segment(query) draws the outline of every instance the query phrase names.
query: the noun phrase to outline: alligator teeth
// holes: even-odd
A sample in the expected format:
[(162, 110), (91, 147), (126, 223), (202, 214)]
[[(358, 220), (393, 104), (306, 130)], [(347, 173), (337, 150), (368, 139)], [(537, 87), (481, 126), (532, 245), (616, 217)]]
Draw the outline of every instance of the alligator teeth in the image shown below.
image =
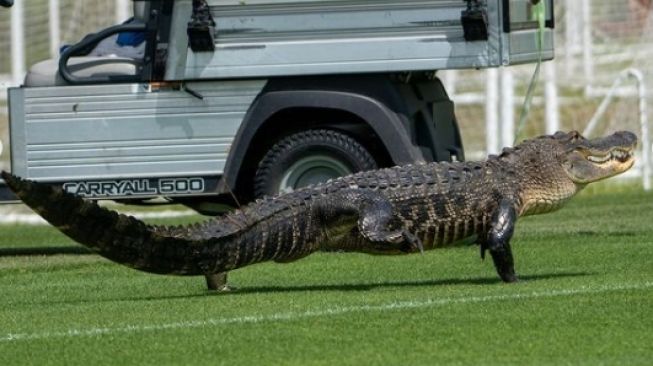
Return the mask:
[(614, 150), (611, 154), (615, 160), (616, 159), (620, 161), (620, 162), (624, 162), (628, 160), (631, 156), (630, 152), (625, 151), (621, 150)]
[(606, 155), (601, 157), (597, 156), (590, 155), (589, 157), (588, 155), (588, 160), (595, 163), (604, 163), (608, 161), (611, 157), (611, 155)]
[(587, 158), (589, 161), (600, 164), (608, 162), (610, 160), (618, 160), (624, 162), (629, 159), (632, 155), (628, 152), (623, 150), (612, 150), (609, 154), (601, 156), (590, 155)]
[(620, 159), (624, 159), (628, 158), (630, 154), (622, 150), (615, 150), (611, 152), (611, 154), (613, 157), (614, 158)]

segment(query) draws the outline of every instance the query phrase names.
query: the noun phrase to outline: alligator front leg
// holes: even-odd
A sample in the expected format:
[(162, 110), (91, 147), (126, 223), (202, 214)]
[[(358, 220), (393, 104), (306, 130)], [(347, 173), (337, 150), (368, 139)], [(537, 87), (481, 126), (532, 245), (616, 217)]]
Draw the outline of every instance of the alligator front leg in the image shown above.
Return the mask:
[(482, 250), (488, 249), (492, 257), (496, 270), (500, 277), (505, 282), (516, 282), (517, 278), (514, 269), (514, 263), (510, 245), (510, 240), (514, 232), (514, 228), (517, 216), (514, 207), (510, 201), (503, 199), (500, 203), (492, 218), (491, 224), (486, 243)]

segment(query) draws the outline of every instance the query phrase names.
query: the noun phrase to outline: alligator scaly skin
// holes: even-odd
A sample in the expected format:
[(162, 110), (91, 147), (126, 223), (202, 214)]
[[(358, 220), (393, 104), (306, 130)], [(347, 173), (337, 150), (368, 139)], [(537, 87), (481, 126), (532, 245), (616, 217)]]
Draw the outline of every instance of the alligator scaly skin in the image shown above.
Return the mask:
[(381, 254), (399, 254), (450, 246), (472, 237), (481, 247), (482, 256), (489, 249), (501, 279), (508, 282), (516, 280), (509, 242), (517, 216), (547, 212), (560, 207), (580, 189), (565, 173), (560, 158), (569, 148), (563, 144), (568, 138), (545, 136), (523, 143), (483, 162), (465, 162), (416, 164), (358, 173), (276, 197), (261, 199), (231, 213), (197, 224), (184, 227), (168, 227), (148, 225), (132, 217), (119, 214), (53, 187), (22, 179), (3, 172), (2, 176), (18, 197), (63, 233), (109, 259), (143, 271), (164, 274), (211, 276), (256, 263), (268, 261), (290, 262), (318, 251), (345, 251)]

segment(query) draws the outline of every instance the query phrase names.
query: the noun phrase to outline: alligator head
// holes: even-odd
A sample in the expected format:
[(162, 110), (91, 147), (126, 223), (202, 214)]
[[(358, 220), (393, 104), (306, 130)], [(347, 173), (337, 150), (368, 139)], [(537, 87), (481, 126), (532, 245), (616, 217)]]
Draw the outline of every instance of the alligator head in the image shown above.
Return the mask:
[(608, 178), (628, 170), (634, 163), (634, 151), (637, 144), (637, 138), (632, 132), (621, 131), (609, 136), (590, 140), (586, 139), (577, 132), (573, 131), (569, 133), (558, 132), (554, 136), (565, 148), (562, 164), (568, 176), (574, 183), (582, 185)]
[(634, 151), (637, 144), (637, 138), (632, 132), (620, 131), (609, 136), (593, 139), (586, 139), (575, 130), (568, 133), (562, 132), (525, 141), (514, 148), (505, 149), (499, 158), (514, 166), (515, 174), (521, 177), (520, 197), (523, 203), (521, 214), (530, 214), (548, 212), (558, 208), (587, 184), (611, 177), (628, 170), (634, 163)]

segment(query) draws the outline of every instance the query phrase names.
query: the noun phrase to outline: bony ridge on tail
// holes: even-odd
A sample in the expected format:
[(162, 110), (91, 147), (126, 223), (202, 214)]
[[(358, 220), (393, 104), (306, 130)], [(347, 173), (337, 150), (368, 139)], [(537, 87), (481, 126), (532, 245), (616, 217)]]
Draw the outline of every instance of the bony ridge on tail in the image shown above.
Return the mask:
[(561, 132), (528, 140), (482, 162), (450, 162), (415, 164), (358, 173), (275, 197), (264, 198), (223, 216), (185, 227), (171, 227), (148, 225), (132, 217), (119, 214), (54, 187), (19, 178), (2, 171), (2, 177), (21, 200), (66, 235), (111, 260), (140, 270), (159, 274), (204, 275), (210, 289), (226, 289), (226, 273), (231, 270), (264, 261), (291, 262), (318, 251), (347, 251), (377, 254), (401, 254), (452, 246), (471, 236), (480, 245), (482, 257), (489, 251), (500, 278), (507, 283), (517, 281), (510, 244), (516, 220), (522, 216), (549, 212), (559, 208), (587, 184), (622, 173), (633, 165), (637, 138), (633, 133), (621, 131), (606, 137), (588, 140), (574, 131), (567, 133)]

